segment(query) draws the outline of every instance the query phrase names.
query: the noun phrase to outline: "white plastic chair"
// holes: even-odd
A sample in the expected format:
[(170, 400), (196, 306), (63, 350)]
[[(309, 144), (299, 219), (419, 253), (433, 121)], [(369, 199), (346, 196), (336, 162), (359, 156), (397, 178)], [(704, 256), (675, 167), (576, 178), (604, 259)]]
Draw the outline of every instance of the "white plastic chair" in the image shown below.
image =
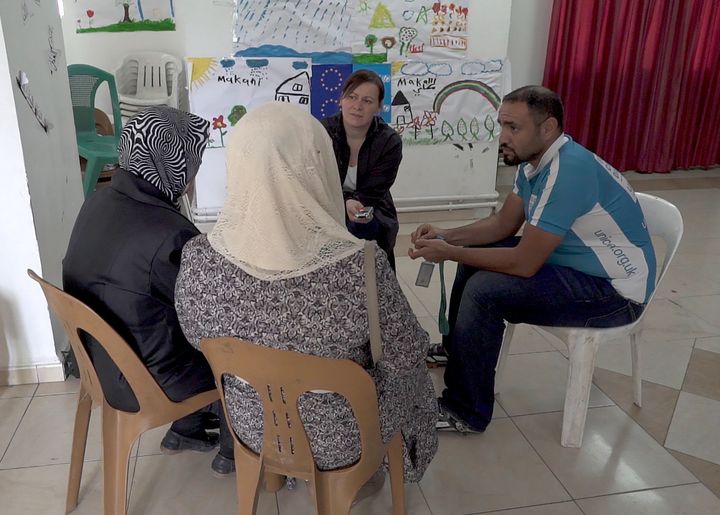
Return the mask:
[(150, 106), (163, 105), (178, 108), (179, 104), (179, 98), (180, 76), (183, 70), (183, 65), (181, 60), (169, 54), (157, 52), (143, 52), (127, 55), (115, 73), (123, 124), (130, 118)]
[[(661, 238), (665, 243), (665, 255), (656, 282), (656, 288), (641, 316), (633, 324), (612, 328), (577, 328), (537, 326), (562, 340), (569, 346), (569, 369), (565, 399), (561, 442), (561, 446), (579, 448), (582, 442), (596, 355), (600, 343), (619, 338), (630, 336), (634, 390), (634, 403), (640, 408), (642, 404), (642, 389), (640, 341), (639, 336), (643, 328), (644, 317), (662, 279), (678, 248), (683, 232), (683, 221), (679, 210), (668, 201), (648, 194), (636, 193), (643, 212), (650, 235)], [(496, 370), (495, 389), (498, 394), (507, 359), (515, 325), (508, 322)]]

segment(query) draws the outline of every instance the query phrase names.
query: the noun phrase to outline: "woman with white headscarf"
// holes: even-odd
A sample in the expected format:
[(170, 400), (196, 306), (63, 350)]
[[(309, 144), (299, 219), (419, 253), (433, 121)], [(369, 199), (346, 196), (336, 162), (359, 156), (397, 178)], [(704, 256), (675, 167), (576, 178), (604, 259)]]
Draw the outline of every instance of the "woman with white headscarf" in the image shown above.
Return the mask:
[[(120, 168), (114, 173), (111, 185), (94, 193), (85, 201), (75, 223), (63, 265), (63, 284), (66, 291), (88, 305), (107, 321), (130, 345), (169, 398), (174, 401), (182, 401), (198, 393), (215, 388), (212, 372), (203, 355), (191, 346), (184, 337), (174, 307), (174, 289), (183, 245), (200, 232), (177, 208), (178, 200), (197, 174), (209, 136), (209, 122), (197, 116), (167, 107), (153, 107), (132, 118), (123, 129), (118, 147)], [(197, 412), (175, 422), (162, 440), (161, 449), (169, 454), (187, 449), (208, 452), (218, 445), (218, 434), (205, 432), (222, 422), (208, 412)], [(105, 398), (116, 409), (132, 412), (140, 408), (128, 382), (99, 343), (89, 337), (84, 342), (98, 374)], [(224, 441), (232, 448), (232, 441), (223, 430)]]
[[(227, 192), (225, 204), (216, 226), (208, 236), (197, 236), (185, 246), (176, 292), (176, 306), (181, 325), (189, 341), (197, 347), (203, 337), (233, 336), (274, 348), (327, 357), (351, 359), (369, 369), (378, 389), (382, 436), (386, 441), (400, 428), (403, 434), (406, 481), (419, 481), (436, 451), (437, 403), (424, 360), (430, 340), (411, 310), (384, 252), (376, 252), (376, 264), (383, 357), (373, 368), (371, 363), (364, 267), (364, 241), (355, 238), (345, 227), (345, 208), (331, 140), (322, 125), (302, 109), (287, 104), (269, 103), (247, 114), (231, 132), (227, 148)], [(352, 413), (339, 395), (307, 395), (301, 411), (314, 414), (305, 421), (317, 465), (322, 470), (348, 466), (359, 458), (361, 447)], [(246, 444), (258, 453), (262, 445), (262, 404), (253, 390), (235, 377), (226, 379), (227, 406), (235, 431)]]

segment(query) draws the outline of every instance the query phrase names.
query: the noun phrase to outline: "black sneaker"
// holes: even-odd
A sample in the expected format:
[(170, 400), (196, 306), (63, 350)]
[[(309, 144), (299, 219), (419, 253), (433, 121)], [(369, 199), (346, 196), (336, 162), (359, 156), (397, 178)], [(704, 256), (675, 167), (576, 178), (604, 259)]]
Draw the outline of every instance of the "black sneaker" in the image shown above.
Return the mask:
[(446, 351), (442, 343), (430, 345), (426, 359), (427, 366), (430, 368), (443, 367), (447, 366), (448, 356)]
[(234, 458), (228, 458), (224, 456), (219, 452), (218, 453), (213, 460), (211, 466), (214, 476), (218, 478), (222, 478), (227, 477), (236, 471)]
[(186, 436), (169, 429), (163, 439), (160, 445), (162, 454), (175, 454), (186, 450), (190, 450), (200, 452), (208, 452), (217, 447), (220, 438), (217, 434), (202, 432), (192, 436)]
[(436, 430), (441, 431), (455, 431), (464, 434), (475, 434), (484, 432), (485, 428), (480, 429), (471, 425), (460, 417), (457, 413), (450, 409), (442, 403), (442, 399), (438, 399), (438, 407), (439, 411), (438, 416), (438, 420), (436, 423)]
[(207, 411), (202, 413), (203, 420), (202, 421), (202, 425), (203, 429), (207, 430), (211, 430), (218, 429), (220, 425), (220, 418), (215, 414), (211, 412)]

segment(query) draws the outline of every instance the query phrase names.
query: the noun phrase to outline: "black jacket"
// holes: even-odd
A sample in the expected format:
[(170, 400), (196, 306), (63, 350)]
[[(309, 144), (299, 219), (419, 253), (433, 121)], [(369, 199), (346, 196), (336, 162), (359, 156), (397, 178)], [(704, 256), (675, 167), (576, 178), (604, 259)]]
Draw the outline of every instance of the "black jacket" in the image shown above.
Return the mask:
[[(99, 190), (86, 200), (75, 223), (63, 265), (63, 283), (65, 291), (87, 304), (109, 323), (134, 349), (159, 384), (172, 400), (178, 401), (212, 387), (213, 383), (209, 367), (203, 356), (186, 341), (179, 324), (174, 305), (174, 290), (183, 247), (188, 240), (199, 234), (197, 228), (175, 208), (161, 192), (148, 182), (122, 169), (114, 174), (110, 187)], [(109, 403), (118, 409), (137, 411), (137, 404), (124, 378), (106, 353), (91, 338), (86, 343)]]
[[(357, 172), (357, 186), (355, 192), (344, 192), (345, 199), (355, 198), (365, 206), (372, 206), (375, 210), (374, 215), (383, 227), (385, 233), (383, 239), (378, 241), (379, 245), (386, 250), (394, 247), (398, 229), (397, 214), (389, 188), (394, 184), (402, 157), (402, 141), (397, 132), (376, 115), (368, 131), (365, 140), (359, 152)], [(345, 182), (350, 158), (350, 148), (347, 141), (341, 113), (321, 121), (332, 140), (340, 176), (341, 184)]]

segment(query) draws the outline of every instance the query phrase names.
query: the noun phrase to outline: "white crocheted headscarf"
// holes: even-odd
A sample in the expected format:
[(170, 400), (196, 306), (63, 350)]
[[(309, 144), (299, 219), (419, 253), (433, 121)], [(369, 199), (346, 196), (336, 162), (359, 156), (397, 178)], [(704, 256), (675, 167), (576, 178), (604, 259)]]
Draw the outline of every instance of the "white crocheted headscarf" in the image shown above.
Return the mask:
[(323, 126), (307, 112), (290, 104), (272, 102), (259, 107), (244, 116), (231, 132), (227, 146), (227, 189), (225, 203), (218, 220), (208, 239), (213, 248), (247, 273), (262, 280), (276, 280), (300, 276), (343, 259), (363, 248), (363, 242), (350, 234), (345, 225), (345, 210), (338, 171), (331, 141)]

